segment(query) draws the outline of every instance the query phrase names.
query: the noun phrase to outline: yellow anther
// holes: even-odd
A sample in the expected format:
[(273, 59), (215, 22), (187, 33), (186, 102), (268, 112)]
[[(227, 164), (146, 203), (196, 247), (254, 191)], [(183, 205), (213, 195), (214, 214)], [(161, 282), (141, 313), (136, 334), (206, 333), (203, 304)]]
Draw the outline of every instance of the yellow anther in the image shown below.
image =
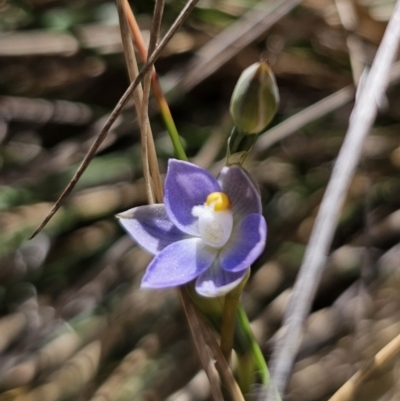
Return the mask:
[(214, 211), (225, 211), (231, 209), (231, 203), (229, 198), (225, 193), (219, 192), (214, 192), (207, 196), (206, 203), (207, 207), (212, 205), (214, 209)]

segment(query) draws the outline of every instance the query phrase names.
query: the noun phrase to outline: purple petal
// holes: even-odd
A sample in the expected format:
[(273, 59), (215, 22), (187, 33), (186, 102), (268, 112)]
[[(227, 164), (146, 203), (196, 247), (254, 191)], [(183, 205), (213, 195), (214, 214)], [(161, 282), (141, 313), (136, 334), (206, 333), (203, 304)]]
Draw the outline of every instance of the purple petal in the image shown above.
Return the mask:
[(242, 271), (238, 272), (229, 272), (221, 268), (217, 260), (213, 265), (200, 275), (197, 279), (195, 283), (195, 288), (197, 293), (205, 297), (215, 297), (224, 295), (231, 291), (234, 288), (243, 280), (247, 273), (247, 270)]
[(182, 240), (188, 236), (178, 229), (169, 219), (163, 204), (150, 205), (142, 206), (129, 210), (118, 215), (120, 223), (133, 239), (141, 246), (151, 253), (156, 254), (174, 242)]
[(205, 245), (200, 238), (190, 238), (171, 244), (158, 254), (149, 265), (141, 284), (142, 288), (166, 288), (178, 286), (186, 283), (194, 279), (208, 268), (216, 258), (217, 250)]
[(207, 171), (190, 163), (172, 159), (169, 161), (167, 174), (165, 182), (165, 192), (164, 201), (168, 215), (173, 223), (184, 232), (189, 234), (198, 236), (197, 218), (192, 215), (192, 210), (194, 206), (204, 204), (208, 195), (213, 192), (221, 190), (218, 183), (214, 177)]
[(224, 167), (219, 175), (218, 180), (221, 186), (223, 192), (227, 194), (231, 201), (234, 218), (236, 223), (252, 213), (256, 213), (260, 214), (262, 211), (260, 195), (256, 186), (245, 170), (240, 167), (235, 166), (231, 167)]
[(267, 229), (265, 220), (263, 216), (259, 214), (251, 214), (242, 220), (233, 230), (231, 237), (222, 250), (219, 257), (222, 269), (232, 272), (238, 272), (247, 269), (258, 257), (262, 252), (265, 246)]

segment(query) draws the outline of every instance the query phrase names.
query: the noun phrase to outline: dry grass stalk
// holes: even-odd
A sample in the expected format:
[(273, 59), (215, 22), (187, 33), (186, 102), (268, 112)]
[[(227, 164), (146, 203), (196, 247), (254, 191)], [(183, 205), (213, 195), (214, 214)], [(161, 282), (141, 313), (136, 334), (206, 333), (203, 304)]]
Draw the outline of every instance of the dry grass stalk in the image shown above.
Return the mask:
[[(149, 146), (149, 142), (153, 139), (149, 122), (148, 116), (143, 116), (143, 110), (144, 96), (141, 84), (139, 84), (133, 93), (133, 99), (140, 127), (141, 135), (141, 143), (143, 170), (144, 179), (145, 179), (146, 192), (149, 203), (155, 203), (155, 197), (154, 192), (155, 188), (152, 184), (152, 178), (159, 176), (159, 172), (153, 172), (156, 174), (151, 174), (149, 160), (149, 148), (153, 150), (152, 158), (157, 157), (154, 153), (154, 147)], [(134, 81), (138, 75), (139, 71), (136, 59), (135, 51), (133, 45), (128, 25), (126, 19), (124, 9), (124, 0), (117, 0), (116, 2), (118, 11), (120, 26), (125, 58), (129, 76), (130, 82)]]
[(398, 335), (379, 352), (341, 387), (328, 401), (352, 401), (358, 390), (361, 386), (375, 375), (382, 371), (400, 355), (400, 335)]
[[(143, 82), (143, 97), (140, 115), (143, 139), (143, 140), (152, 150), (150, 154), (146, 153), (150, 160), (148, 162), (152, 170), (157, 171), (153, 178), (156, 181), (154, 186), (158, 202), (162, 202), (162, 189), (161, 178), (158, 169), (158, 164), (154, 146), (154, 142), (149, 121), (148, 113), (148, 109), (152, 76), (154, 70), (153, 66), (145, 75)], [(151, 56), (156, 46), (159, 36), (164, 6), (164, 0), (156, 0), (151, 30), (148, 54)], [(125, 10), (128, 0), (124, 0)]]
[(185, 314), (188, 318), (189, 327), (203, 368), (206, 374), (210, 384), (210, 388), (214, 401), (223, 401), (224, 399), (219, 384), (218, 378), (213, 368), (212, 357), (207, 346), (204, 335), (206, 328), (206, 323), (201, 318), (199, 313), (189, 298), (184, 289), (180, 289), (179, 291), (181, 298), (182, 304), (184, 308)]
[[(396, 56), (400, 39), (400, 1), (398, 1), (393, 12), (370, 72), (351, 115), (349, 127), (322, 202), (294, 289), (294, 293), (285, 316), (284, 326), (285, 330), (284, 334), (278, 342), (272, 358), (272, 376), (280, 394), (283, 394), (285, 388), (292, 369), (293, 363), (301, 342), (304, 324), (310, 309), (322, 272), (344, 200), (360, 156), (363, 142), (374, 122), (378, 109), (378, 103), (382, 98), (389, 83), (390, 72)], [(269, 394), (269, 399), (273, 399), (273, 394)]]

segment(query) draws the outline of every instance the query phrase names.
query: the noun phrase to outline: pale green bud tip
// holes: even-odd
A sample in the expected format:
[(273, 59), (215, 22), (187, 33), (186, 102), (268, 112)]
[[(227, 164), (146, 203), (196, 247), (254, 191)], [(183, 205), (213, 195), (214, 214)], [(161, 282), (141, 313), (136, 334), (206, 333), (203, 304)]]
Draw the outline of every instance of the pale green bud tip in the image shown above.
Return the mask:
[(257, 134), (264, 130), (274, 117), (279, 105), (279, 96), (278, 89), (274, 75), (269, 65), (265, 60), (252, 65), (243, 71), (236, 85), (231, 98), (230, 111), (235, 125), (238, 130), (244, 134)]

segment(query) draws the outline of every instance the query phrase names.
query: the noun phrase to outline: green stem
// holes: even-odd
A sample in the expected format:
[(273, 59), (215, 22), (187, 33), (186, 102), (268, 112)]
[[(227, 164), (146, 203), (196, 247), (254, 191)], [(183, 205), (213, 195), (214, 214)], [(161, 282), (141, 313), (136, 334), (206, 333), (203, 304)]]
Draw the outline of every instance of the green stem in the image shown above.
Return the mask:
[(260, 348), (257, 342), (254, 337), (247, 315), (243, 308), (242, 304), (238, 304), (237, 315), (238, 323), (246, 339), (249, 346), (249, 350), (255, 363), (257, 370), (261, 377), (261, 383), (266, 386), (270, 385), (269, 384), (270, 377), (268, 368)]
[(226, 162), (226, 166), (234, 165), (238, 165), (242, 166), (248, 154), (255, 142), (257, 138), (257, 134), (247, 135), (242, 133), (234, 126), (228, 139)]
[(240, 389), (245, 398), (249, 398), (248, 396), (251, 391), (251, 387), (254, 383), (254, 375), (257, 370), (254, 360), (251, 354), (247, 353), (243, 355), (238, 355), (238, 365), (236, 371), (237, 377), (237, 381)]
[[(238, 287), (225, 297), (224, 308), (222, 314), (221, 341), (221, 349), (227, 361), (229, 361), (233, 343), (234, 331), (236, 318), (240, 330), (244, 335), (249, 348), (244, 354), (237, 353), (239, 362), (238, 365), (238, 382), (243, 394), (249, 393), (251, 386), (255, 381), (255, 373), (257, 372), (261, 377), (261, 382), (266, 388), (270, 383), (270, 377), (267, 365), (260, 348), (252, 332), (248, 318), (242, 306), (239, 301), (240, 295), (247, 280), (247, 276)], [(255, 141), (257, 136), (255, 135), (245, 137), (239, 133), (234, 128), (228, 144), (227, 165), (236, 164), (241, 165)], [(187, 161), (187, 157), (171, 114), (167, 102), (159, 102), (160, 109), (172, 142), (174, 147), (175, 154), (178, 159)], [(282, 401), (277, 392), (276, 401)]]
[(182, 160), (187, 161), (188, 159), (184, 149), (178, 132), (172, 116), (167, 103), (166, 104), (165, 98), (162, 97), (162, 99), (159, 99), (159, 103), (160, 111), (168, 132), (174, 148), (175, 155), (178, 159)]
[[(259, 345), (255, 339), (246, 313), (243, 308), (243, 306), (239, 303), (237, 311), (237, 317), (238, 323), (249, 347), (249, 351), (251, 355), (256, 371), (260, 375), (262, 384), (266, 389), (267, 387), (274, 384), (270, 380), (269, 370)], [(243, 370), (247, 368), (253, 370), (251, 373), (254, 375), (253, 366), (250, 365), (248, 361), (249, 356), (247, 352), (241, 355), (238, 352), (238, 361), (239, 371), (242, 371), (238, 378), (243, 377), (244, 381), (243, 385), (248, 388), (248, 377), (250, 376), (250, 372), (245, 372)], [(276, 401), (281, 401), (280, 395), (276, 391)], [(238, 382), (243, 392), (244, 390), (240, 382)]]

